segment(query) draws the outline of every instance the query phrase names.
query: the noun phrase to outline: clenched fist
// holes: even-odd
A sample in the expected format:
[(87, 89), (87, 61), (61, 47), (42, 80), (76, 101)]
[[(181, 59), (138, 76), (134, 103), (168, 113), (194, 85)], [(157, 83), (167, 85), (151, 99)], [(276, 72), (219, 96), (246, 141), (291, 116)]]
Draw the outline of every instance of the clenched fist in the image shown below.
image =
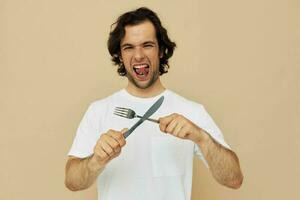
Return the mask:
[(122, 147), (126, 144), (125, 137), (124, 139), (123, 133), (128, 129), (123, 129), (120, 131), (110, 130), (107, 132), (101, 135), (94, 148), (94, 153), (92, 159), (96, 160), (99, 165), (100, 166), (104, 166), (112, 159), (120, 155)]
[(172, 114), (164, 117), (159, 118), (159, 122), (160, 130), (163, 132), (168, 133), (174, 136), (179, 138), (192, 140), (192, 141), (196, 143), (203, 139), (206, 135), (202, 129), (189, 120), (183, 116), (179, 114), (175, 113)]

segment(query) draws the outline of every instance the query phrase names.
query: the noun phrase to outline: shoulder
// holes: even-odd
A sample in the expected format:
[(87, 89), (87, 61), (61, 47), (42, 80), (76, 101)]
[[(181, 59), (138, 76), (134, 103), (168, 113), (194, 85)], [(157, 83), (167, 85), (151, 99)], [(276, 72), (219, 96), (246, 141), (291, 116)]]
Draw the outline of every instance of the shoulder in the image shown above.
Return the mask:
[(203, 109), (203, 105), (201, 103), (191, 100), (176, 93), (170, 90), (169, 91), (167, 100), (169, 104), (175, 107), (181, 107), (186, 110), (193, 111), (200, 110), (198, 109)]
[(96, 100), (90, 103), (90, 104), (88, 109), (94, 112), (99, 113), (99, 111), (104, 111), (108, 108), (111, 103), (117, 99), (118, 99), (119, 94), (120, 96), (121, 91), (118, 91), (104, 98)]
[(206, 118), (206, 112), (203, 105), (201, 103), (191, 100), (176, 93), (172, 91), (169, 91), (168, 95), (166, 95), (166, 100), (165, 104), (167, 113), (176, 113), (180, 114), (184, 116), (195, 123), (199, 121), (199, 118), (203, 117)]

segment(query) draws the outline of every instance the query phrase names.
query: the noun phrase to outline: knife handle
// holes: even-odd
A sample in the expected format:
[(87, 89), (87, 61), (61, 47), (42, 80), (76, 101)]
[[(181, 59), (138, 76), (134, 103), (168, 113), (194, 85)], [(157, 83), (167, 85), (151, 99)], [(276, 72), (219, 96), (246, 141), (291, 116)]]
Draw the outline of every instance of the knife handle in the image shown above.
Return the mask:
[(132, 126), (129, 130), (124, 133), (124, 137), (126, 138), (141, 124), (143, 124), (141, 123), (145, 120), (140, 119), (137, 123)]

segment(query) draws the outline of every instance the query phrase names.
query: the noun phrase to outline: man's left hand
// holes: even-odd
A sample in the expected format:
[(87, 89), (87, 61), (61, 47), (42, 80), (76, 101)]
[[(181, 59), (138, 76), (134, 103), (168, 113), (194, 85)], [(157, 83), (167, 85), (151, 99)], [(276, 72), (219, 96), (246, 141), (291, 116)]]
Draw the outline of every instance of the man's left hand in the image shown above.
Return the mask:
[(164, 117), (159, 118), (159, 123), (160, 129), (161, 131), (172, 135), (179, 138), (192, 140), (193, 142), (197, 143), (204, 139), (205, 135), (204, 131), (192, 122), (183, 116), (179, 114), (175, 113), (172, 114)]

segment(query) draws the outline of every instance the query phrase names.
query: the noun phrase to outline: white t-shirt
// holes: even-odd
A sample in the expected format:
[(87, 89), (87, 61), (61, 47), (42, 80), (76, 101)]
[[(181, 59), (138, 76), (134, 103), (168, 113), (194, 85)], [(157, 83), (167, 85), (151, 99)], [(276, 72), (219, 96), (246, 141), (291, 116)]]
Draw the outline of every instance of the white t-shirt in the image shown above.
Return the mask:
[[(195, 154), (206, 163), (200, 149), (192, 141), (188, 140), (180, 139), (160, 131), (158, 124), (148, 121), (144, 121), (126, 140), (126, 144), (122, 149), (121, 154), (107, 164), (104, 170), (97, 179), (98, 199), (106, 200), (188, 200), (191, 198), (193, 155)], [(164, 101), (161, 106), (151, 117), (157, 119), (173, 113), (181, 114), (206, 131), (219, 143), (227, 148), (231, 148), (226, 143), (220, 130), (206, 111), (202, 105), (188, 100), (169, 90), (165, 90), (164, 92), (157, 96), (149, 98), (142, 98), (133, 96), (124, 89), (104, 99), (95, 102), (90, 105), (79, 126), (72, 146), (69, 155), (81, 158), (90, 156), (93, 152), (94, 147), (101, 134), (106, 132), (110, 129), (119, 130), (130, 127), (140, 119), (129, 119), (120, 117), (113, 114), (115, 107), (125, 107), (133, 109), (138, 115), (143, 115), (147, 110), (159, 97), (164, 96)]]

